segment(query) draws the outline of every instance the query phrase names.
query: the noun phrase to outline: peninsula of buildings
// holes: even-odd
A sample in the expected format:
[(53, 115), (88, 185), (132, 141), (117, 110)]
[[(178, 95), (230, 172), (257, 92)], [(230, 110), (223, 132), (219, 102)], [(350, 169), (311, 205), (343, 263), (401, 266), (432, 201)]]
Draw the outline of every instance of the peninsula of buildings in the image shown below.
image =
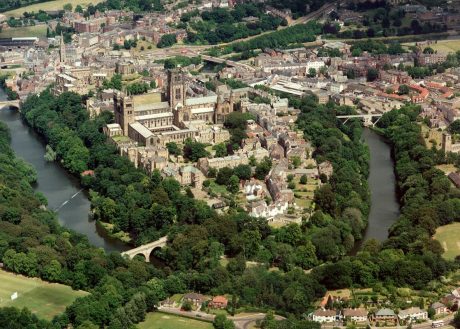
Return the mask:
[[(206, 51), (210, 46), (181, 45), (188, 32), (177, 27), (184, 15), (196, 10), (200, 13), (216, 8), (232, 8), (239, 5), (233, 1), (203, 2), (199, 5), (191, 4), (179, 11), (168, 7), (164, 12), (137, 14), (126, 11), (95, 12), (84, 17), (78, 12), (67, 11), (47, 22), (49, 38), (26, 38), (1, 40), (0, 65), (9, 75), (4, 84), (22, 100), (32, 93), (39, 93), (50, 85), (56, 95), (66, 92), (88, 95), (86, 105), (90, 116), (94, 117), (105, 111), (113, 112), (114, 122), (103, 129), (105, 133), (121, 154), (148, 173), (159, 171), (164, 176), (174, 177), (184, 186), (191, 186), (195, 195), (214, 207), (224, 209), (228, 204), (228, 189), (216, 185), (216, 174), (223, 169), (249, 166), (254, 173), (257, 164), (270, 160), (270, 169), (262, 178), (240, 179), (237, 185), (239, 193), (238, 203), (246, 208), (251, 215), (283, 222), (299, 222), (311, 212), (314, 191), (332, 175), (333, 169), (329, 162), (317, 163), (311, 156), (315, 150), (295, 125), (300, 110), (290, 107), (287, 97), (314, 94), (322, 105), (331, 102), (355, 107), (357, 116), (370, 126), (386, 112), (409, 103), (420, 104), (429, 141), (438, 133), (435, 146), (447, 152), (460, 152), (460, 145), (445, 129), (460, 116), (460, 69), (454, 65), (430, 75), (416, 74), (416, 68), (440, 66), (456, 56), (436, 47), (437, 41), (427, 41), (399, 46), (398, 51), (373, 53), (344, 42), (319, 40), (305, 47), (288, 49), (262, 49), (247, 60), (233, 61), (210, 56)], [(419, 5), (415, 7), (402, 2), (396, 5), (408, 17), (427, 20), (434, 15), (445, 22), (448, 29), (455, 27), (458, 22), (453, 15)], [(314, 18), (329, 22), (333, 12), (335, 22), (342, 26), (353, 21), (350, 12), (337, 5), (329, 5)], [(191, 161), (178, 152), (170, 153), (173, 148), (183, 149), (188, 142), (205, 144), (208, 155)], [(248, 116), (242, 128), (244, 136), (231, 146), (233, 128), (225, 123), (234, 112)], [(163, 36), (173, 34), (180, 44), (171, 49), (156, 48)], [(296, 24), (291, 14), (266, 6), (266, 14), (285, 18), (289, 24)], [(215, 151), (224, 144), (225, 153)], [(4, 21), (3, 27), (6, 31), (10, 27)], [(352, 117), (338, 117), (345, 122)]]

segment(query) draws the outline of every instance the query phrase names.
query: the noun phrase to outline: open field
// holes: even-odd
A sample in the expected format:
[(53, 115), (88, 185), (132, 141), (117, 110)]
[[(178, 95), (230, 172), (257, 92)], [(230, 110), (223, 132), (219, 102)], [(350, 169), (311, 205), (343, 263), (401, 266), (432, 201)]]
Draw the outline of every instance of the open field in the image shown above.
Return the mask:
[(35, 26), (30, 26), (13, 28), (3, 29), (0, 33), (0, 38), (26, 37), (46, 37), (46, 32), (47, 28), (46, 25), (37, 25)]
[(144, 322), (138, 324), (137, 327), (140, 329), (198, 329), (209, 329), (213, 328), (211, 323), (181, 317), (157, 312), (148, 313)]
[(452, 172), (456, 172), (457, 170), (457, 168), (452, 164), (446, 164), (444, 165), (437, 165), (436, 168), (442, 171), (446, 174), (448, 174)]
[[(78, 297), (82, 297), (89, 293), (82, 291), (73, 291), (70, 287), (61, 284), (49, 283), (36, 278), (29, 278), (4, 271), (0, 271), (0, 307), (13, 306), (19, 308), (27, 307), (29, 309), (39, 317), (50, 320), (56, 315), (62, 313), (68, 305), (69, 305)], [(10, 298), (14, 292), (18, 292), (18, 298), (12, 302)]]
[[(460, 50), (460, 40), (439, 40), (435, 43), (433, 43), (426, 47), (430, 47), (436, 51), (440, 52), (441, 53), (448, 53), (455, 52)], [(404, 46), (411, 46), (415, 45), (415, 43), (405, 43)]]
[(53, 0), (55, 1), (50, 1), (31, 5), (24, 7), (19, 8), (3, 13), (7, 16), (20, 17), (25, 12), (37, 12), (40, 10), (47, 11), (62, 10), (64, 5), (70, 2), (75, 10), (76, 5), (80, 5), (85, 8), (90, 4), (95, 5), (103, 0)]
[(458, 255), (460, 255), (460, 223), (455, 223), (443, 226), (442, 226), (437, 229), (434, 238), (440, 242), (445, 251), (443, 254), (444, 258), (452, 260)]
[(425, 124), (421, 124), (421, 129), (422, 135), (424, 139), (425, 145), (428, 149), (432, 147), (432, 141), (434, 141), (437, 149), (441, 149), (442, 145), (442, 132), (437, 130), (438, 129), (431, 129), (427, 126)]

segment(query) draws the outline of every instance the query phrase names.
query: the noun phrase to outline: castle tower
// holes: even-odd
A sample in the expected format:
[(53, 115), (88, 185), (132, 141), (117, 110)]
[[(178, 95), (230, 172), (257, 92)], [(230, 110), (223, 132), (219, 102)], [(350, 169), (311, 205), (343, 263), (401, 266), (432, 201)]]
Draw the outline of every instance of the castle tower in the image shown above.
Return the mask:
[(452, 151), (452, 136), (446, 132), (445, 131), (442, 135), (442, 150), (447, 153)]
[(178, 104), (185, 105), (186, 93), (187, 88), (185, 78), (185, 74), (180, 70), (168, 70), (168, 98), (171, 110), (175, 110)]
[(128, 134), (128, 125), (135, 122), (134, 107), (133, 101), (132, 97), (127, 97), (124, 93), (118, 92), (114, 94), (114, 101), (115, 123), (119, 124), (123, 130), (124, 135), (127, 136)]
[(62, 31), (61, 33), (60, 48), (59, 53), (60, 57), (60, 61), (61, 63), (65, 63), (66, 61), (66, 51), (64, 39)]

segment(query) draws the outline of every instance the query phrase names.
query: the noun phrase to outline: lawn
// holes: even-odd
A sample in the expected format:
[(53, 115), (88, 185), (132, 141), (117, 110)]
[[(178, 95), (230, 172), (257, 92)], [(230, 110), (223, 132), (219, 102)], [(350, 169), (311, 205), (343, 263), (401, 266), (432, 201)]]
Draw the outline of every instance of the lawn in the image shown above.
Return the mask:
[(64, 5), (70, 2), (75, 10), (76, 5), (81, 5), (82, 7), (86, 7), (90, 4), (95, 5), (103, 0), (53, 0), (55, 1), (50, 1), (31, 5), (24, 7), (19, 8), (3, 13), (7, 16), (21, 17), (24, 12), (37, 12), (40, 10), (47, 11), (62, 10)]
[[(43, 281), (37, 278), (30, 278), (14, 274), (0, 270), (0, 307), (13, 306), (19, 308), (27, 307), (29, 309), (39, 317), (50, 320), (55, 316), (63, 312), (77, 297), (82, 297), (89, 293), (82, 291), (74, 291), (68, 286)], [(18, 292), (18, 298), (13, 301), (10, 298), (14, 292)]]
[(136, 326), (140, 329), (180, 329), (184, 328), (191, 329), (209, 329), (213, 328), (212, 324), (207, 322), (182, 317), (178, 316), (156, 312), (152, 313), (148, 313), (145, 321)]
[(437, 43), (435, 44), (431, 44), (430, 47), (437, 51), (441, 53), (446, 53), (455, 52), (460, 50), (460, 40), (440, 40), (442, 41), (437, 41)]
[(220, 195), (228, 193), (228, 192), (225, 186), (217, 184), (215, 181), (216, 180), (210, 180), (209, 190), (212, 194), (212, 192), (218, 195)]
[(442, 132), (441, 132), (436, 129), (431, 129), (423, 123), (421, 126), (422, 135), (424, 139), (425, 145), (426, 147), (431, 148), (432, 146), (431, 140), (435, 141), (436, 145), (436, 148), (439, 149), (441, 148), (442, 140)]
[(35, 25), (37, 26), (32, 26), (22, 27), (3, 29), (0, 33), (0, 38), (26, 37), (46, 37), (46, 29), (47, 29), (46, 25)]
[(437, 165), (436, 168), (442, 171), (446, 174), (448, 174), (452, 172), (456, 172), (457, 170), (456, 166), (452, 164), (445, 164), (443, 165)]
[(439, 241), (444, 249), (443, 257), (447, 259), (453, 260), (457, 255), (460, 255), (460, 222), (451, 224), (439, 227), (436, 231), (434, 238)]
[[(430, 47), (436, 51), (440, 52), (441, 53), (448, 53), (455, 52), (460, 50), (460, 40), (439, 40), (435, 43), (433, 43), (429, 45), (423, 46), (423, 48), (428, 47)], [(409, 46), (413, 46), (416, 44), (412, 42), (410, 43), (406, 43), (402, 45), (409, 47)]]

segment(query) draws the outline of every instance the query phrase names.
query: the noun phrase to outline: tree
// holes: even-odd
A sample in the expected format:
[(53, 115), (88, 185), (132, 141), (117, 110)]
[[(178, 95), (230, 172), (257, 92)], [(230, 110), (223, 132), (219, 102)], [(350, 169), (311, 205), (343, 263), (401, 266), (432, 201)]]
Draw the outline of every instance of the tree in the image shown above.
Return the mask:
[(408, 86), (404, 84), (400, 85), (398, 89), (398, 93), (401, 95), (404, 95), (409, 94), (410, 90)]
[(317, 73), (316, 69), (314, 68), (309, 68), (308, 73), (308, 77), (312, 78), (315, 77), (316, 77)]
[(264, 180), (266, 176), (269, 172), (272, 166), (272, 162), (270, 158), (266, 157), (258, 164), (257, 164), (255, 172), (255, 177), (260, 180)]
[(460, 120), (455, 120), (449, 125), (448, 130), (451, 134), (460, 134)]
[(174, 142), (165, 143), (168, 150), (169, 154), (177, 156), (180, 155), (182, 155), (182, 149)]
[(163, 48), (170, 47), (176, 43), (177, 43), (177, 39), (175, 34), (167, 34), (163, 35), (157, 45), (158, 48)]
[(194, 162), (198, 161), (198, 159), (207, 157), (211, 154), (205, 149), (206, 145), (202, 143), (198, 142), (195, 142), (188, 138), (185, 142), (184, 152), (184, 156), (191, 161)]
[(294, 156), (291, 158), (292, 164), (295, 167), (293, 168), (298, 168), (301, 164), (301, 160), (299, 156)]
[(87, 320), (82, 323), (82, 324), (77, 327), (77, 329), (97, 329), (100, 327), (96, 325), (91, 322), (92, 321)]
[(234, 322), (228, 319), (227, 318), (225, 314), (219, 314), (215, 316), (213, 323), (214, 328), (217, 329), (234, 329), (235, 327)]
[(378, 77), (378, 72), (377, 70), (373, 68), (369, 68), (367, 72), (367, 81), (371, 81), (369, 82), (375, 81)]
[(191, 302), (189, 301), (184, 301), (182, 305), (182, 309), (185, 311), (190, 311), (192, 310), (192, 306), (193, 306)]
[(67, 11), (71, 12), (73, 8), (73, 7), (71, 3), (68, 3), (64, 5), (63, 8), (66, 12)]
[(336, 201), (335, 194), (330, 185), (329, 184), (325, 184), (314, 192), (314, 199), (317, 209), (320, 209), (329, 214), (333, 216), (336, 214), (337, 209), (337, 205)]
[(252, 175), (252, 171), (251, 166), (242, 164), (234, 168), (234, 173), (239, 179), (244, 180), (248, 180), (250, 179)]
[(236, 175), (232, 175), (229, 179), (227, 185), (227, 189), (229, 192), (234, 194), (238, 192), (239, 190), (239, 179)]
[(228, 155), (227, 148), (226, 144), (224, 143), (218, 143), (220, 144), (216, 144), (211, 148), (216, 151), (215, 156), (218, 157), (224, 157)]
[(423, 51), (424, 54), (434, 54), (435, 52), (433, 48), (429, 47), (425, 47)]
[(307, 175), (303, 174), (300, 178), (299, 182), (304, 185), (307, 184)]
[(456, 329), (460, 329), (460, 310), (458, 311), (457, 311), (455, 315), (453, 320), (453, 324)]
[(235, 174), (234, 173), (232, 169), (228, 167), (225, 167), (220, 169), (216, 177), (216, 183), (220, 185), (227, 185), (231, 176)]
[(75, 8), (75, 12), (82, 14), (83, 14), (83, 7), (81, 5), (77, 5)]

